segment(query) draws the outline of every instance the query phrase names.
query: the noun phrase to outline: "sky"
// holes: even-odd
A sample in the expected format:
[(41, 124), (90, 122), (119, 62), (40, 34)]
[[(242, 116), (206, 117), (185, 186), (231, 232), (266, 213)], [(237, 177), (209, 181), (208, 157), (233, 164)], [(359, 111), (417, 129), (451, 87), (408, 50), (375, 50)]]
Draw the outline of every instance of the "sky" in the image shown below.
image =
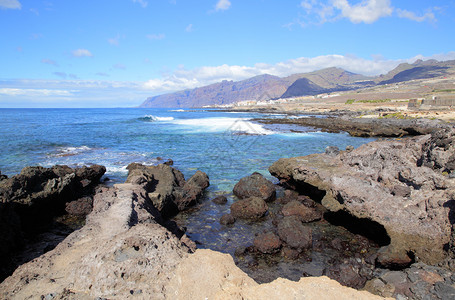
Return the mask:
[(433, 59), (444, 60), (455, 59), (455, 0), (435, 0), (431, 1), (391, 0), (241, 0), (76, 0), (0, 0), (0, 107), (134, 107), (142, 103), (147, 97), (206, 85), (224, 80), (243, 80), (257, 75), (268, 74), (284, 77), (296, 73), (308, 72), (329, 67), (339, 67), (352, 72), (367, 75), (384, 74), (403, 62), (411, 63), (418, 59)]

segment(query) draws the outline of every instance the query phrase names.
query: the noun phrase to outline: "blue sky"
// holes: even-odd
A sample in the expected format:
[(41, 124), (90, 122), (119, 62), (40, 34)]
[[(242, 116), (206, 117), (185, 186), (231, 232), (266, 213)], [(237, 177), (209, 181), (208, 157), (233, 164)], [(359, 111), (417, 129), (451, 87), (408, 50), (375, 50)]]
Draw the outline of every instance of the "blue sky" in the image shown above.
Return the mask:
[(223, 80), (240, 80), (265, 73), (280, 76), (337, 66), (353, 72), (369, 75), (376, 75), (387, 72), (400, 63), (432, 58), (440, 60), (454, 59), (455, 1), (337, 0), (300, 0), (295, 1), (259, 0), (118, 0), (114, 1), (0, 0), (0, 107), (104, 107), (137, 106), (149, 96), (205, 85)]

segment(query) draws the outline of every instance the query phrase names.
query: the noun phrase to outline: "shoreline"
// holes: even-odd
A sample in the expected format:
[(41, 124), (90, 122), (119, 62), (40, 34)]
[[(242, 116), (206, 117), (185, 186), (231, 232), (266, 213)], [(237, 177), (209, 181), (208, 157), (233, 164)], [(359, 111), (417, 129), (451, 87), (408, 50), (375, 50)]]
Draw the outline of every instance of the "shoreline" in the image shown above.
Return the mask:
[[(321, 120), (336, 127), (325, 129), (348, 131), (346, 126), (359, 127), (359, 123), (370, 126), (362, 132), (368, 136), (416, 136), (403, 139), (370, 143), (353, 150), (339, 151), (335, 146), (323, 153), (288, 159), (281, 159), (269, 168), (271, 174), (280, 180), (280, 184), (286, 188), (284, 195), (277, 200), (278, 208), (272, 210), (273, 204), (267, 204), (267, 212), (260, 218), (269, 218), (274, 227), (270, 230), (276, 236), (260, 236), (259, 240), (280, 240), (278, 245), (255, 244), (236, 253), (240, 258), (248, 260), (255, 256), (273, 257), (277, 255), (304, 257), (306, 252), (327, 249), (327, 245), (344, 251), (345, 241), (331, 238), (326, 245), (316, 238), (312, 239), (316, 245), (310, 246), (306, 240), (288, 240), (289, 233), (279, 233), (295, 226), (305, 235), (299, 220), (287, 213), (305, 214), (300, 209), (323, 210), (323, 223), (330, 219), (346, 226), (351, 221), (366, 218), (377, 223), (360, 223), (360, 227), (377, 228), (386, 231), (391, 240), (391, 244), (383, 245), (378, 254), (372, 253), (372, 257), (350, 254), (352, 259), (345, 263), (340, 262), (331, 267), (325, 267), (321, 274), (318, 269), (311, 269), (307, 275), (326, 275), (346, 285), (360, 287), (383, 297), (399, 296), (418, 296), (411, 288), (417, 282), (426, 289), (426, 293), (435, 293), (446, 296), (455, 294), (451, 289), (454, 266), (451, 258), (439, 247), (434, 259), (426, 254), (430, 249), (425, 235), (420, 238), (408, 238), (408, 233), (396, 229), (397, 218), (392, 222), (386, 218), (395, 217), (396, 211), (387, 210), (388, 206), (405, 214), (410, 214), (405, 219), (411, 221), (422, 217), (418, 212), (423, 208), (431, 214), (427, 222), (435, 222), (436, 228), (443, 228), (441, 232), (431, 233), (432, 238), (437, 237), (450, 246), (452, 242), (445, 237), (447, 221), (443, 216), (452, 212), (450, 201), (435, 202), (421, 197), (421, 192), (431, 199), (446, 199), (453, 187), (452, 177), (455, 164), (452, 160), (455, 143), (451, 125), (432, 120), (349, 119), (346, 115), (336, 118), (267, 119), (271, 122), (297, 122), (292, 124), (302, 125), (301, 121), (314, 122)], [(127, 224), (113, 232), (100, 232), (103, 236), (109, 234), (112, 239), (123, 239), (125, 232), (127, 245), (136, 233), (146, 241), (133, 242), (133, 249), (152, 246), (144, 237), (153, 232), (173, 236), (172, 241), (180, 257), (192, 257), (191, 252), (202, 253), (175, 223), (169, 222), (169, 216), (175, 213), (174, 209), (182, 210), (198, 201), (200, 190), (207, 186), (203, 174), (183, 182), (177, 170), (167, 165), (147, 167), (136, 164), (128, 168), (130, 172), (126, 183), (118, 184), (111, 188), (102, 188), (94, 197), (93, 210), (87, 219), (88, 226), (74, 232), (53, 250), (18, 268), (15, 273), (0, 285), (0, 291), (6, 291), (5, 282), (14, 282), (18, 277), (31, 276), (26, 269), (49, 269), (51, 274), (69, 276), (80, 269), (64, 270), (52, 267), (58, 257), (68, 257), (72, 250), (68, 243), (78, 244), (82, 236), (91, 236), (90, 230), (97, 234), (99, 228), (105, 228), (100, 213), (114, 219), (121, 216)], [(376, 187), (392, 204), (375, 208), (371, 193), (351, 195), (353, 187), (366, 183), (365, 192)], [(113, 254), (107, 249), (87, 243), (86, 246), (102, 256), (126, 253), (122, 258), (115, 258), (110, 268), (117, 268), (124, 256), (128, 260), (141, 258), (122, 248)], [(387, 168), (394, 168), (411, 161), (416, 161), (403, 169), (388, 171), (382, 174), (374, 169), (362, 169), (356, 166), (380, 168), (382, 173)], [(125, 215), (118, 210), (111, 210), (120, 201), (122, 206), (135, 208), (135, 213)], [(91, 279), (74, 280), (79, 288), (73, 290), (86, 293), (88, 284)], [(179, 264), (179, 258), (171, 262), (165, 252), (160, 254), (160, 265)], [(19, 291), (25, 293), (34, 287), (19, 281), (12, 285)], [(358, 210), (348, 205), (359, 197), (364, 197), (360, 203), (367, 203), (367, 207)], [(101, 292), (108, 284), (101, 273), (96, 295), (109, 295)], [(182, 292), (182, 287), (161, 277), (162, 285)], [(409, 211), (400, 206), (394, 207), (396, 201), (412, 202), (414, 206)], [(381, 132), (370, 125), (379, 122), (387, 123), (387, 131)], [(125, 266), (125, 272), (134, 278), (139, 270)], [(132, 291), (140, 290), (145, 294), (151, 292), (139, 283)], [(50, 279), (39, 271), (35, 271), (40, 282)], [(88, 260), (82, 268), (89, 268), (100, 261)], [(151, 184), (158, 177), (165, 186), (161, 187)], [(61, 282), (52, 288), (58, 292), (66, 283)], [(372, 179), (369, 174), (380, 174), (381, 179)], [(417, 279), (412, 279), (412, 273), (424, 274)], [(191, 276), (186, 274), (183, 281), (191, 283)], [(368, 175), (358, 183), (352, 183), (353, 178), (361, 178)], [(109, 284), (118, 284), (120, 279), (112, 278)], [(51, 179), (59, 183), (63, 181), (58, 176)], [(40, 187), (49, 187), (49, 182), (43, 182)], [(216, 253), (206, 252), (209, 257), (216, 257)], [(164, 226), (151, 228), (148, 223)], [(237, 203), (243, 200), (236, 193)], [(349, 215), (338, 214), (345, 209)], [(399, 280), (406, 280), (406, 285), (402, 286)], [(292, 283), (287, 281), (284, 287), (288, 288)], [(383, 153), (372, 157), (370, 153)], [(253, 190), (265, 190), (256, 186)], [(344, 178), (337, 183), (336, 177)], [(175, 265), (170, 267), (169, 272), (175, 269)], [(367, 215), (371, 209), (374, 216)], [(400, 237), (405, 242), (399, 243)]]

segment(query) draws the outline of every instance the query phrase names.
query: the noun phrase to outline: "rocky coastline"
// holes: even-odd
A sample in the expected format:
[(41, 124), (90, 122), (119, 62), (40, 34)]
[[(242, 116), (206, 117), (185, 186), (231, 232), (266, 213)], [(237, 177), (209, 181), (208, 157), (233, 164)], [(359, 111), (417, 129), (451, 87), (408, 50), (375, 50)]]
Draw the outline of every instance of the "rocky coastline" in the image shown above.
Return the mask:
[[(268, 220), (271, 226), (256, 235), (252, 244), (237, 250), (234, 257), (198, 247), (172, 219), (174, 215), (193, 206), (204, 199), (204, 191), (210, 184), (208, 175), (198, 170), (188, 181), (181, 172), (168, 163), (155, 166), (129, 164), (127, 182), (109, 187), (98, 184), (106, 169), (97, 165), (76, 169), (60, 166), (50, 168), (27, 167), (18, 175), (8, 178), (2, 175), (0, 180), (2, 248), (3, 266), (34, 237), (52, 233), (57, 223), (67, 229), (57, 239), (3, 270), (5, 279), (0, 285), (0, 296), (5, 299), (126, 299), (192, 299), (196, 298), (235, 299), (245, 298), (264, 299), (278, 295), (282, 298), (373, 299), (388, 297), (399, 299), (447, 299), (455, 297), (454, 233), (455, 185), (455, 130), (448, 125), (433, 121), (407, 120), (384, 122), (381, 130), (371, 126), (364, 129), (358, 123), (346, 125), (346, 120), (338, 117), (337, 130), (348, 131), (346, 126), (361, 128), (358, 132), (369, 132), (377, 136), (396, 137), (409, 136), (401, 139), (375, 141), (355, 149), (340, 150), (329, 146), (325, 153), (278, 160), (268, 169), (280, 182), (278, 187), (257, 172), (241, 179), (232, 191), (237, 200), (230, 206), (230, 213), (221, 217), (222, 226), (230, 226), (243, 219), (253, 223)], [(257, 263), (256, 258), (295, 261), (310, 258), (309, 253), (337, 250), (337, 257), (326, 266), (312, 266), (301, 274), (302, 278), (296, 282), (280, 278), (268, 283), (258, 284), (234, 264), (234, 260), (246, 262), (253, 269)], [(337, 226), (351, 232), (347, 239), (330, 235), (322, 228)], [(226, 199), (221, 196), (212, 201), (225, 206)], [(83, 221), (71, 227), (75, 218)], [(292, 119), (299, 122), (310, 118)], [(361, 137), (365, 133), (350, 133)]]

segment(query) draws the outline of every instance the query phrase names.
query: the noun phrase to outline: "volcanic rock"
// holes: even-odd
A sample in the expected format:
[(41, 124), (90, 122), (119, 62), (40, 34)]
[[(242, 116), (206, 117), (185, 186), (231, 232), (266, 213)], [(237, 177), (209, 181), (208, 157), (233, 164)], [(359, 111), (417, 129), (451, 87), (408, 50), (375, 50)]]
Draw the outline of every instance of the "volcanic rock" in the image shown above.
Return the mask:
[(454, 213), (455, 209), (455, 182), (442, 172), (451, 172), (450, 158), (455, 154), (454, 138), (455, 130), (451, 129), (433, 134), (389, 141), (376, 141), (362, 146), (350, 152), (344, 152), (334, 157), (323, 154), (316, 154), (303, 157), (280, 159), (269, 168), (270, 173), (279, 179), (282, 184), (290, 187), (319, 201), (332, 212), (345, 213), (364, 221), (369, 220), (369, 226), (376, 225), (371, 233), (373, 240), (383, 227), (391, 241), (383, 254), (408, 253), (429, 264), (437, 264), (450, 256), (453, 243), (452, 236), (452, 225), (455, 221)]
[(213, 199), (212, 198), (212, 202), (214, 202), (216, 204), (222, 205), (227, 203), (227, 198), (223, 195), (219, 196), (218, 196)]
[(258, 235), (254, 240), (254, 247), (259, 251), (266, 254), (276, 253), (280, 250), (281, 246), (281, 242), (279, 237), (275, 234), (272, 232), (266, 232), (268, 233), (263, 233)]
[(220, 224), (225, 225), (230, 225), (234, 224), (236, 220), (235, 217), (231, 214), (227, 214), (223, 215), (220, 219)]
[(233, 191), (236, 196), (241, 199), (252, 197), (259, 197), (268, 202), (275, 200), (276, 196), (276, 190), (274, 184), (268, 180), (262, 175), (256, 172), (251, 175), (243, 178), (235, 185)]
[(279, 221), (277, 228), (279, 236), (285, 243), (291, 247), (296, 249), (301, 250), (308, 248), (312, 246), (312, 232), (311, 228), (304, 226), (298, 216), (288, 216)]
[(250, 219), (258, 219), (262, 217), (267, 213), (268, 207), (264, 200), (258, 197), (253, 197), (240, 200), (233, 203), (230, 208), (232, 215), (237, 218)]
[(322, 214), (315, 209), (313, 208), (308, 207), (301, 203), (295, 200), (290, 202), (285, 205), (284, 206), (281, 211), (284, 216), (298, 216), (302, 222), (310, 222), (318, 220), (320, 220), (322, 216)]
[(198, 171), (186, 182), (184, 176), (179, 170), (165, 164), (161, 164), (156, 166), (146, 166), (132, 162), (127, 168), (129, 172), (126, 183), (130, 183), (140, 185), (144, 188), (153, 204), (156, 209), (160, 212), (163, 217), (170, 217), (196, 203), (203, 193), (205, 188), (209, 187), (209, 178), (204, 172)]

